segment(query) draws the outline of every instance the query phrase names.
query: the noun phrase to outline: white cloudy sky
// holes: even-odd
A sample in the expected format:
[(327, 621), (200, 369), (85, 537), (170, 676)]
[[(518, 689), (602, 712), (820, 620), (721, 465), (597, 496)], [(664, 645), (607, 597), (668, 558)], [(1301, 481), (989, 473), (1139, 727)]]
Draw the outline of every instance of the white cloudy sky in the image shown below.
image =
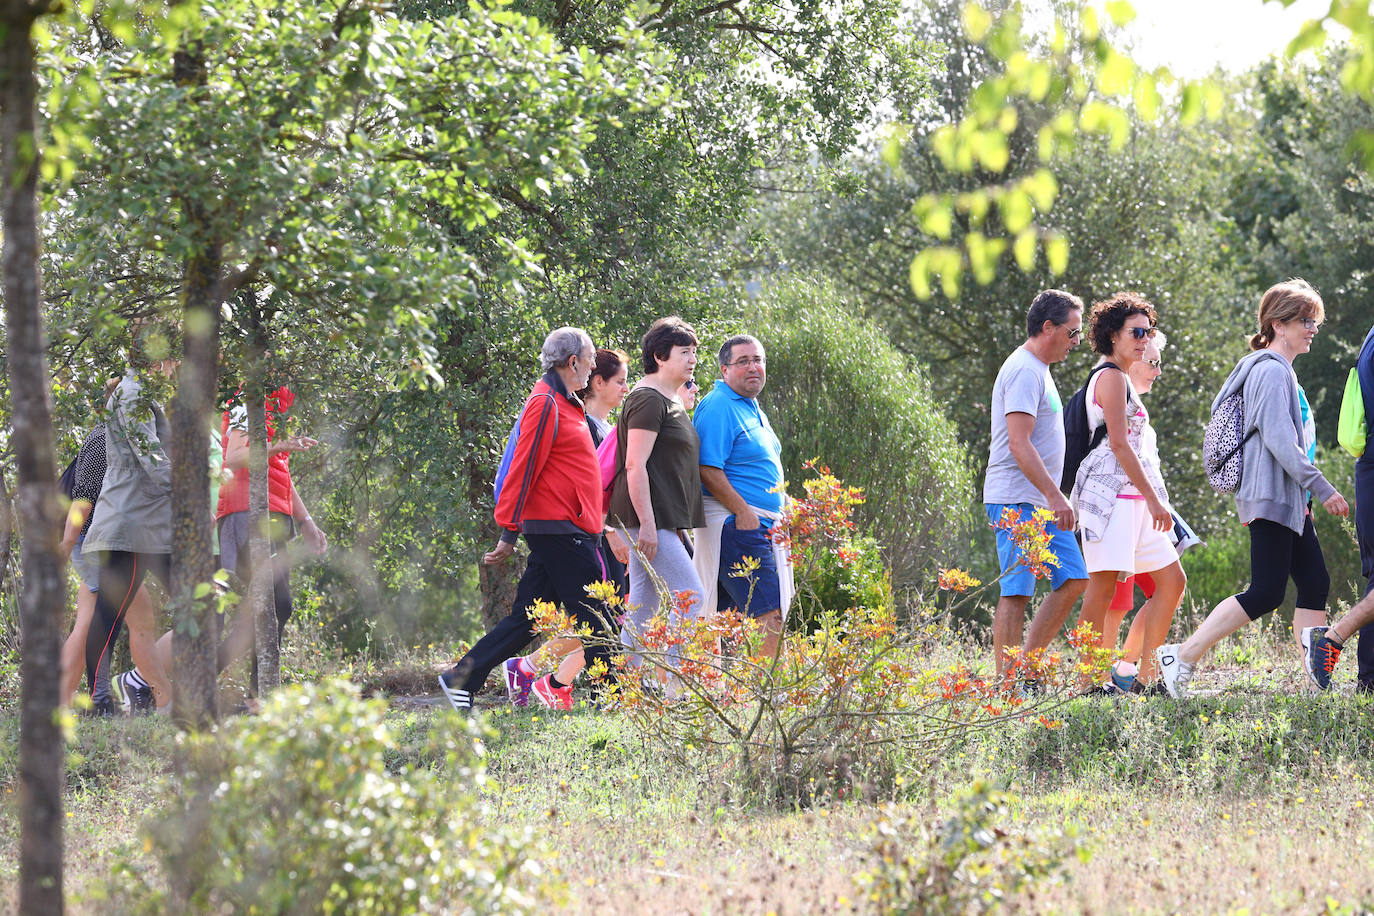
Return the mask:
[(1285, 9), (1280, 3), (1257, 0), (1133, 0), (1138, 19), (1127, 28), (1137, 42), (1134, 57), (1143, 65), (1164, 64), (1180, 76), (1197, 77), (1209, 72), (1218, 64), (1229, 70), (1243, 69), (1284, 48), (1305, 20), (1318, 17), (1329, 9), (1329, 0), (1298, 0)]

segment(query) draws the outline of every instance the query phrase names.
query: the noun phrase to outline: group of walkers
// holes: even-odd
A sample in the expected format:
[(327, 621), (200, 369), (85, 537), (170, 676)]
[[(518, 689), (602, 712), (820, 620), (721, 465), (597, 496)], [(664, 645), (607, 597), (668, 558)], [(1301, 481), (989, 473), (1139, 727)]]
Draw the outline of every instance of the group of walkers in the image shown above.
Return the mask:
[[(1261, 298), (1250, 354), (1239, 361), (1211, 407), (1223, 451), (1207, 469), (1215, 487), (1234, 494), (1237, 511), (1251, 541), (1251, 577), (1248, 589), (1221, 602), (1188, 639), (1178, 644), (1164, 643), (1187, 582), (1178, 555), (1197, 539), (1171, 506), (1161, 469), (1156, 436), (1142, 398), (1160, 374), (1164, 340), (1154, 306), (1136, 293), (1117, 293), (1086, 311), (1080, 298), (1058, 289), (1038, 293), (1027, 315), (1027, 341), (1004, 362), (993, 387), (990, 452), (983, 497), (989, 519), (996, 528), (1001, 594), (994, 617), (994, 648), (998, 678), (1023, 678), (1023, 690), (1038, 687), (1012, 660), (1032, 657), (1060, 631), (1081, 596), (1080, 620), (1115, 657), (1106, 683), (1080, 685), (1087, 691), (1188, 695), (1193, 674), (1208, 650), (1225, 637), (1280, 606), (1290, 577), (1298, 589), (1293, 631), (1308, 675), (1317, 687), (1325, 690), (1345, 642), (1358, 632), (1374, 633), (1374, 449), (1366, 450), (1356, 467), (1357, 528), (1366, 587), (1364, 599), (1328, 628), (1326, 610), (1330, 581), (1311, 516), (1314, 502), (1336, 516), (1348, 516), (1350, 506), (1316, 467), (1313, 412), (1292, 364), (1308, 350), (1325, 316), (1323, 300), (1305, 281), (1292, 280), (1272, 286)], [(1044, 529), (1057, 564), (1050, 566), (1050, 592), (1026, 627), (1025, 614), (1037, 580), (1023, 560), (1010, 523), (1027, 519), (1039, 508), (1053, 513)], [(1100, 358), (1079, 393), (1065, 407), (1049, 370), (1086, 336)], [(1374, 416), (1374, 335), (1372, 328), (1357, 362), (1366, 415)], [(1374, 643), (1361, 639), (1358, 689), (1374, 691)], [(1116, 647), (1121, 623), (1133, 605), (1136, 584), (1148, 595), (1120, 651)], [(1075, 430), (1074, 410), (1082, 410), (1087, 443), (1066, 439), (1066, 429)]]
[[(173, 359), (145, 359), (137, 343), (131, 350), (131, 365), (122, 378), (110, 380), (102, 399), (101, 421), (91, 427), (69, 472), (72, 504), (62, 542), (80, 579), (75, 623), (61, 654), (62, 701), (69, 705), (78, 687), (84, 663), (93, 709), (96, 714), (170, 712), (171, 633), (157, 634), (156, 604), (147, 586), (149, 575), (160, 584), (163, 594), (170, 594), (172, 552), (171, 481), (166, 414), (152, 391), (154, 380), (171, 378), (180, 363)], [(306, 436), (276, 436), (276, 428), (295, 396), (284, 386), (267, 395), (270, 571), (279, 633), (293, 612), (285, 541), (299, 532), (313, 551), (323, 554), (328, 540), (314, 522), (290, 479), (289, 456), (317, 444)], [(255, 563), (250, 547), (247, 413), (238, 396), (223, 414), (220, 431), (211, 436), (211, 501), (217, 520), (214, 536), (216, 563), (239, 578), (244, 595)], [(217, 650), (219, 672), (252, 649), (255, 634), (249, 601), (242, 601)], [(110, 677), (111, 652), (122, 629), (127, 629), (134, 668)]]
[[(1239, 361), (1213, 403), (1213, 420), (1227, 453), (1206, 468), (1215, 486), (1232, 493), (1252, 546), (1248, 588), (1220, 603), (1185, 642), (1165, 643), (1187, 581), (1178, 556), (1198, 540), (1171, 504), (1145, 396), (1160, 376), (1166, 343), (1154, 305), (1136, 293), (1119, 292), (1091, 307), (1063, 290), (1042, 290), (1026, 313), (1026, 341), (1004, 361), (992, 389), (989, 460), (982, 494), (1003, 575), (992, 628), (998, 682), (1034, 692), (1038, 686), (1019, 662), (1048, 647), (1081, 597), (1080, 621), (1114, 660), (1105, 683), (1081, 683), (1084, 692), (1187, 694), (1196, 669), (1212, 645), (1281, 605), (1289, 578), (1297, 585), (1294, 634), (1312, 683), (1325, 690), (1345, 643), (1358, 633), (1374, 634), (1374, 448), (1365, 451), (1356, 468), (1356, 518), (1366, 590), (1363, 599), (1329, 627), (1325, 618), (1330, 581), (1312, 518), (1313, 504), (1342, 517), (1351, 508), (1316, 466), (1314, 413), (1292, 365), (1308, 350), (1326, 315), (1321, 297), (1302, 280), (1273, 285), (1261, 298), (1250, 354)], [(645, 628), (662, 611), (671, 627), (730, 606), (760, 623), (765, 657), (777, 654), (793, 590), (791, 559), (769, 534), (784, 508), (781, 444), (758, 400), (768, 378), (764, 344), (746, 334), (720, 344), (714, 386), (696, 403), (697, 334), (682, 318), (656, 320), (640, 340), (639, 380), (630, 387), (631, 357), (596, 345), (584, 330), (566, 326), (549, 333), (541, 348), (542, 375), (524, 403), (497, 475), (495, 517), (503, 534), (482, 562), (504, 564), (522, 534), (530, 551), (510, 612), (438, 679), (454, 708), (467, 710), (491, 671), (501, 667), (511, 702), (571, 709), (573, 680), (587, 666), (607, 664), (617, 642), (643, 681), (670, 696), (680, 688), (661, 665), (644, 666)], [(81, 581), (76, 623), (63, 651), (62, 691), (70, 701), (84, 665), (96, 711), (114, 712), (108, 658), (122, 627), (127, 629), (135, 667), (113, 678), (127, 710), (164, 710), (170, 704), (170, 633), (157, 638), (148, 574), (168, 588), (170, 576), (170, 471), (165, 414), (147, 389), (148, 380), (175, 372), (175, 360), (156, 360), (134, 367), (105, 390), (103, 421), (91, 428), (69, 473), (74, 503), (63, 541)], [(268, 396), (271, 570), (279, 632), (292, 613), (286, 542), (298, 533), (320, 554), (327, 545), (291, 481), (289, 455), (316, 444), (308, 437), (277, 435), (293, 394), (283, 387)], [(250, 556), (246, 412), (240, 402), (224, 413), (212, 450), (219, 562), (246, 583), (258, 558)], [(1047, 517), (1050, 592), (1026, 624), (1037, 581), (1013, 529), (1039, 510)], [(517, 655), (537, 635), (530, 611), (540, 600), (560, 606), (595, 637), (553, 639), (529, 655)], [(1065, 406), (1050, 372), (1085, 336), (1099, 358), (1082, 387)], [(252, 647), (253, 623), (243, 601), (218, 650), (220, 671)], [(1356, 364), (1365, 415), (1374, 416), (1374, 334), (1372, 328)], [(1374, 691), (1374, 637), (1360, 642), (1358, 690)], [(588, 587), (604, 580), (615, 585), (627, 610), (617, 621)], [(1139, 587), (1147, 596), (1119, 650), (1119, 632)]]
[[(453, 708), (467, 711), (490, 672), (501, 665), (512, 703), (525, 706), (531, 695), (548, 708), (571, 709), (573, 679), (583, 667), (607, 660), (616, 622), (587, 586), (606, 579), (616, 584), (626, 601), (619, 639), (632, 666), (644, 669), (645, 627), (664, 608), (671, 628), (727, 605), (758, 621), (765, 635), (764, 653), (776, 654), (792, 592), (790, 558), (768, 535), (783, 507), (781, 445), (757, 399), (767, 381), (764, 345), (750, 335), (731, 336), (717, 350), (719, 375), (711, 390), (695, 403), (699, 339), (691, 326), (675, 316), (656, 320), (641, 339), (640, 378), (626, 394), (629, 357), (618, 351), (597, 348), (584, 330), (565, 326), (549, 334), (540, 352), (544, 374), (529, 395), (509, 442), (509, 461), (499, 475), (495, 517), (504, 532), (484, 563), (502, 563), (512, 555), (517, 536), (523, 534), (530, 554), (510, 612), (438, 680)], [(528, 610), (538, 599), (557, 603), (595, 635), (584, 647), (578, 640), (553, 640), (528, 657), (515, 654), (536, 636)], [(648, 666), (644, 680), (669, 695), (680, 689), (663, 667)], [(746, 581), (729, 573), (747, 559), (755, 569)], [(610, 408), (621, 407), (614, 428), (607, 422)]]

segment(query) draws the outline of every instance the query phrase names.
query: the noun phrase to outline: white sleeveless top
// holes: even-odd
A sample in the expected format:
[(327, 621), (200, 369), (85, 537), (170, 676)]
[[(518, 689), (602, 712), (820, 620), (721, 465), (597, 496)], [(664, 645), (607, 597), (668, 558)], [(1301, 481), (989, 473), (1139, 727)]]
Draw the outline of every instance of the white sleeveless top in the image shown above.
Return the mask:
[[(1149, 421), (1149, 416), (1131, 382), (1129, 375), (1123, 372), (1128, 388), (1127, 410), (1128, 440), (1145, 465), (1160, 468), (1160, 463), (1157, 444), (1157, 436)], [(1094, 430), (1105, 423), (1105, 413), (1096, 396), (1097, 384), (1107, 370), (1103, 370), (1093, 376), (1086, 393), (1086, 414), (1090, 427)], [(1118, 496), (1125, 498), (1140, 498), (1140, 492), (1122, 471), (1123, 483)]]

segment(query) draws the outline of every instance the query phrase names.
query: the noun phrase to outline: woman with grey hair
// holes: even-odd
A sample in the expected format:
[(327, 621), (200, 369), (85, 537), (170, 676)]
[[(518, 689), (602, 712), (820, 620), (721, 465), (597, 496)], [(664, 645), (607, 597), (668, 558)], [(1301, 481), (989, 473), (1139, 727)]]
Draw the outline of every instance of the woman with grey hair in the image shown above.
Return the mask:
[[(583, 404), (574, 392), (583, 389), (595, 364), (596, 348), (587, 333), (578, 328), (562, 327), (548, 334), (541, 351), (542, 378), (535, 385), (522, 410), (514, 454), (494, 512), (503, 532), (496, 546), (482, 558), (486, 565), (500, 564), (513, 554), (516, 537), (523, 535), (531, 551), (510, 614), (477, 642), (453, 667), (439, 676), (440, 688), (456, 710), (471, 710), (474, 697), (491, 671), (536, 636), (527, 610), (539, 599), (554, 603), (599, 634), (604, 631), (605, 606), (588, 595), (585, 587), (606, 577), (598, 550), (603, 530), (601, 474)], [(533, 672), (517, 672), (530, 679), (529, 690), (545, 707), (572, 709), (571, 682), (584, 663), (576, 652), (565, 657), (557, 670), (536, 679)], [(586, 647), (586, 664), (606, 657), (605, 645)]]

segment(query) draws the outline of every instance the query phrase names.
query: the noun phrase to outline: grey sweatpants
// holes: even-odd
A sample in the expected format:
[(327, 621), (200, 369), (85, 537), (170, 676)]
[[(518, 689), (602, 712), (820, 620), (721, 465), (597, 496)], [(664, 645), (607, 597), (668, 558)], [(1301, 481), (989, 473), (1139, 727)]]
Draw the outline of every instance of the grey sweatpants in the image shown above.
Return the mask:
[[(676, 626), (683, 617), (694, 619), (701, 613), (703, 587), (692, 560), (676, 530), (658, 529), (658, 544), (655, 558), (652, 563), (653, 572), (660, 577), (670, 593), (668, 597), (670, 626)], [(640, 528), (636, 526), (625, 529), (630, 541), (628, 610), (624, 618), (621, 637), (624, 644), (632, 650), (640, 646), (639, 634), (652, 618), (661, 611), (664, 601), (653, 578), (633, 545), (637, 542)], [(680, 613), (675, 596), (680, 592), (692, 592), (692, 597), (685, 613)], [(631, 655), (631, 661), (636, 667), (642, 662), (638, 655)]]

